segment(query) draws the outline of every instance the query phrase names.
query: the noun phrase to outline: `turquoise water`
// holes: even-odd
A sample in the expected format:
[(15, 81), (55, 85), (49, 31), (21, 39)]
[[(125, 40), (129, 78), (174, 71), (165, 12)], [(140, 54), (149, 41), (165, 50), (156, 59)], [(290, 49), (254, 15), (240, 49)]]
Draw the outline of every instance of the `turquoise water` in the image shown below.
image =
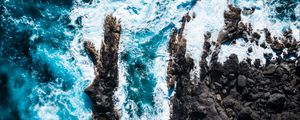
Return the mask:
[[(141, 31), (137, 33), (131, 35), (132, 39), (135, 39), (139, 41), (132, 41), (133, 42), (138, 43), (137, 46), (128, 46), (132, 48), (124, 50), (121, 54), (121, 59), (123, 63), (125, 63), (126, 70), (128, 74), (126, 77), (129, 85), (125, 88), (127, 92), (127, 96), (125, 101), (124, 106), (129, 106), (131, 107), (126, 107), (126, 111), (131, 111), (129, 113), (132, 118), (135, 114), (139, 117), (146, 113), (150, 115), (154, 115), (158, 114), (155, 110), (154, 91), (155, 87), (157, 83), (157, 80), (154, 74), (155, 71), (150, 71), (153, 66), (154, 59), (158, 57), (157, 50), (163, 46), (161, 45), (167, 44), (168, 40), (168, 36), (171, 31), (175, 26), (174, 24), (170, 24), (161, 30), (156, 34), (150, 31)], [(129, 105), (134, 102), (137, 108), (133, 108)], [(147, 38), (147, 42), (140, 41), (139, 40)]]
[[(5, 119), (52, 119), (67, 119), (82, 120), (91, 119), (91, 104), (89, 99), (83, 91), (90, 84), (94, 77), (94, 71), (93, 66), (83, 49), (82, 43), (87, 40), (94, 42), (99, 50), (103, 36), (103, 22), (105, 15), (112, 14), (121, 20), (122, 30), (119, 55), (120, 83), (117, 89), (114, 97), (117, 109), (121, 115), (121, 119), (168, 119), (170, 114), (169, 109), (169, 95), (165, 80), (168, 60), (167, 45), (173, 29), (179, 28), (181, 17), (191, 10), (196, 13), (196, 19), (187, 25), (186, 32), (186, 36), (188, 40), (188, 46), (203, 46), (194, 42), (200, 39), (207, 30), (213, 32), (218, 32), (217, 28), (223, 24), (222, 17), (216, 17), (214, 12), (220, 10), (219, 6), (226, 6), (226, 1), (216, 2), (216, 7), (213, 6), (210, 1), (206, 0), (196, 1), (198, 0), (156, 0), (152, 1), (146, 0), (135, 1), (117, 0), (31, 0), (25, 1), (17, 0), (0, 0), (0, 105), (0, 120)], [(280, 27), (288, 27), (300, 29), (299, 25), (288, 24), (290, 21), (294, 23), (299, 20), (300, 13), (295, 10), (299, 5), (299, 0), (290, 1), (290, 2), (274, 0), (265, 4), (270, 8), (266, 15), (272, 22), (281, 21), (287, 21), (287, 23)], [(259, 9), (263, 9), (261, 5), (253, 0), (244, 1), (232, 0), (231, 2), (238, 6), (253, 6)], [(249, 21), (255, 23), (256, 19), (244, 17)], [(192, 54), (196, 54), (200, 57), (196, 52), (192, 51)], [(283, 7), (288, 4), (290, 7)], [(260, 27), (258, 24), (254, 27)]]
[(82, 78), (82, 70), (74, 64), (74, 58), (69, 50), (70, 44), (79, 28), (77, 24), (72, 24), (69, 15), (74, 1), (44, 1), (34, 0), (23, 2), (11, 0), (9, 1), (1, 1), (2, 12), (1, 17), (1, 50), (0, 54), (1, 58), (0, 70), (1, 74), (1, 86), (6, 86), (5, 90), (1, 92), (1, 99), (4, 98), (6, 99), (1, 101), (0, 114), (0, 119), (61, 119), (88, 119), (91, 111), (90, 109), (89, 100), (83, 92), (84, 88), (90, 83)]

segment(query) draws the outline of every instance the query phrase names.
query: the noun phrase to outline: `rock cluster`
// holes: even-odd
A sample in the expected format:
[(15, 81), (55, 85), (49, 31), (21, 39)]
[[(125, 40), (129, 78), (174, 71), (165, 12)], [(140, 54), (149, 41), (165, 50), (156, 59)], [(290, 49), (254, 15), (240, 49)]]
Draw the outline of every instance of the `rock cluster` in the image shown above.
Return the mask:
[(183, 21), (181, 28), (178, 30), (174, 30), (169, 43), (169, 52), (170, 58), (168, 66), (168, 72), (167, 70), (168, 76), (168, 88), (171, 89), (176, 89), (176, 93), (175, 94), (171, 99), (171, 109), (172, 107), (171, 114), (172, 114), (171, 119), (183, 119), (187, 118), (186, 114), (185, 114), (187, 110), (192, 109), (186, 107), (185, 109), (181, 109), (184, 108), (181, 106), (188, 106), (189, 102), (182, 96), (186, 96), (186, 94), (189, 94), (189, 88), (184, 87), (187, 86), (191, 86), (190, 80), (189, 73), (193, 67), (193, 60), (189, 57), (185, 57), (186, 51), (186, 39), (182, 36), (185, 25), (190, 19), (190, 17), (187, 13), (187, 15), (183, 17), (182, 21)]
[[(292, 30), (287, 30), (282, 38), (271, 37), (271, 34), (265, 28), (266, 43), (261, 47), (269, 47), (277, 52), (277, 59), (272, 61), (272, 55), (265, 53), (266, 64), (262, 66), (259, 59), (254, 60), (246, 59), (239, 62), (237, 55), (231, 54), (224, 63), (218, 62), (218, 55), (221, 48), (221, 44), (228, 42), (234, 43), (235, 39), (242, 38), (248, 42), (253, 42), (257, 45), (261, 36), (258, 32), (253, 32), (250, 24), (246, 25), (240, 21), (241, 9), (229, 6), (229, 11), (225, 11), (224, 15), (225, 19), (225, 26), (218, 36), (217, 43), (210, 42), (211, 34), (207, 32), (204, 36), (205, 40), (203, 46), (203, 51), (200, 63), (200, 78), (191, 79), (190, 72), (194, 65), (192, 59), (186, 56), (185, 51), (185, 40), (180, 32), (184, 26), (186, 21), (183, 21), (183, 26), (178, 32), (174, 31), (173, 35), (170, 41), (169, 50), (171, 59), (168, 68), (168, 80), (170, 89), (175, 89), (175, 93), (171, 100), (171, 114), (170, 118), (176, 120), (186, 119), (191, 120), (201, 119), (206, 120), (253, 120), (262, 119), (296, 120), (300, 119), (300, 59), (296, 52), (299, 51), (299, 45), (291, 35)], [(284, 54), (297, 56), (293, 61), (287, 58), (280, 59)], [(252, 52), (253, 48), (249, 48), (247, 52)], [(210, 56), (210, 61), (206, 60)]]
[(212, 91), (215, 95), (215, 99), (221, 106), (220, 114), (225, 111), (226, 116), (230, 119), (237, 119), (242, 120), (247, 119), (251, 120), (262, 119), (284, 119), (295, 120), (300, 118), (299, 107), (300, 104), (299, 99), (300, 95), (299, 91), (300, 87), (299, 82), (300, 79), (296, 72), (298, 65), (291, 63), (271, 63), (266, 66), (261, 66), (257, 59), (254, 65), (246, 60), (239, 63), (236, 55), (232, 54), (223, 64), (216, 62), (212, 62), (210, 69), (206, 74), (205, 78), (200, 80), (204, 82), (208, 87), (208, 91)]
[(95, 120), (116, 120), (120, 118), (117, 113), (114, 109), (114, 103), (113, 99), (114, 91), (118, 84), (118, 56), (119, 44), (121, 28), (120, 24), (116, 18), (111, 15), (107, 15), (105, 19), (104, 28), (104, 40), (102, 43), (100, 52), (96, 50), (92, 43), (88, 41), (84, 43), (84, 46), (88, 55), (93, 62), (95, 67), (95, 74), (96, 76), (93, 82), (89, 87), (85, 89), (85, 93), (91, 98), (92, 102), (92, 108), (93, 114), (92, 118)]

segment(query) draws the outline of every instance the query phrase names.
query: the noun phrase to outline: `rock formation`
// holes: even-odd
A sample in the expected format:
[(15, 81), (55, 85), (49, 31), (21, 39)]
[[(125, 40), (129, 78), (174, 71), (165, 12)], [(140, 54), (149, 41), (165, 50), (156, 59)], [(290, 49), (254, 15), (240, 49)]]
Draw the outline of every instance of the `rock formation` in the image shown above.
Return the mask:
[[(193, 60), (189, 57), (187, 57), (185, 52), (186, 48), (186, 41), (183, 37), (182, 32), (189, 17), (184, 16), (182, 26), (178, 32), (174, 31), (169, 44), (170, 59), (168, 66), (168, 85), (169, 89), (175, 89), (175, 93), (171, 100), (171, 114), (170, 118), (173, 120), (254, 120), (260, 119), (265, 120), (275, 119), (282, 120), (300, 120), (300, 57), (296, 54), (299, 49), (299, 43), (293, 37), (290, 30), (285, 31), (282, 38), (271, 37), (269, 30), (265, 29), (266, 43), (261, 47), (270, 47), (277, 55), (277, 59), (273, 60), (271, 54), (265, 52), (265, 58), (267, 62), (265, 65), (261, 65), (260, 60), (256, 59), (253, 63), (251, 59), (244, 59), (240, 63), (236, 54), (231, 54), (224, 63), (218, 62), (218, 56), (221, 45), (230, 41), (232, 45), (237, 38), (241, 38), (248, 42), (253, 42), (258, 46), (258, 41), (261, 36), (259, 33), (253, 31), (250, 24), (247, 25), (241, 22), (241, 9), (229, 6), (229, 11), (225, 11), (224, 15), (225, 19), (225, 24), (224, 29), (218, 34), (217, 43), (213, 44), (210, 40), (211, 34), (207, 32), (204, 37), (203, 51), (200, 62), (200, 78), (191, 79), (190, 72), (194, 65)], [(297, 59), (290, 59), (289, 56), (295, 56)], [(206, 60), (208, 56), (211, 56), (210, 62)], [(252, 52), (252, 48), (248, 48), (248, 52)], [(211, 47), (215, 48), (211, 52)]]
[[(190, 20), (190, 16), (187, 15), (183, 17), (183, 22), (181, 27), (178, 31), (174, 30), (173, 34), (170, 41), (169, 46), (170, 60), (168, 66), (168, 85), (169, 89), (175, 89), (175, 93), (171, 100), (171, 104), (170, 106), (171, 110), (171, 114), (170, 118), (175, 120), (190, 119), (194, 120), (195, 119), (203, 119), (207, 118), (214, 119), (226, 119), (225, 112), (223, 116), (218, 113), (217, 108), (221, 106), (215, 101), (213, 93), (211, 93), (207, 88), (202, 82), (197, 83), (197, 80), (191, 80), (190, 72), (194, 66), (193, 58), (186, 56), (186, 41), (183, 36), (183, 32), (185, 24)], [(209, 33), (205, 38), (209, 39)], [(204, 47), (209, 48), (209, 45)]]
[(105, 19), (104, 28), (104, 40), (102, 43), (100, 52), (96, 50), (92, 43), (88, 41), (84, 43), (84, 46), (88, 55), (93, 62), (95, 67), (95, 74), (96, 76), (93, 82), (89, 87), (85, 89), (85, 93), (91, 98), (92, 102), (92, 108), (93, 114), (92, 118), (95, 120), (116, 120), (120, 118), (114, 109), (114, 104), (113, 97), (115, 89), (118, 85), (118, 56), (119, 44), (121, 28), (120, 24), (116, 18), (109, 14)]

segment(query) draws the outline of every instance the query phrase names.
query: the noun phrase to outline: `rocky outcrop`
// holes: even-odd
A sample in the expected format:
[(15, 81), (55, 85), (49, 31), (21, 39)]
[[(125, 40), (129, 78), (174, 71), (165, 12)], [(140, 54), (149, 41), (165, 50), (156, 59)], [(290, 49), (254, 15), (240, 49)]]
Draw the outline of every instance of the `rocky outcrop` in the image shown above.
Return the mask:
[(188, 88), (184, 87), (187, 86), (191, 86), (189, 80), (190, 78), (189, 73), (191, 70), (193, 66), (193, 62), (191, 58), (187, 57), (186, 56), (186, 40), (183, 36), (183, 32), (186, 22), (190, 21), (190, 17), (188, 14), (182, 18), (182, 22), (183, 22), (180, 29), (178, 30), (174, 30), (170, 40), (169, 43), (169, 51), (170, 59), (168, 65), (168, 72), (167, 70), (168, 76), (168, 88), (172, 90), (173, 89), (175, 89), (176, 93), (175, 94), (171, 99), (171, 103), (170, 107), (172, 108), (171, 111), (171, 119), (178, 119), (182, 118), (183, 119), (188, 117), (185, 110), (189, 110), (189, 107), (185, 107), (188, 103), (186, 99), (185, 98), (186, 94), (189, 94)]
[(95, 74), (96, 76), (93, 82), (89, 87), (85, 89), (85, 93), (91, 98), (92, 102), (92, 108), (93, 114), (92, 118), (95, 120), (116, 120), (120, 118), (117, 113), (114, 109), (114, 103), (113, 98), (114, 92), (118, 84), (118, 56), (119, 44), (121, 28), (120, 24), (116, 18), (109, 14), (105, 19), (104, 28), (104, 40), (102, 43), (100, 52), (96, 50), (92, 43), (88, 41), (84, 43), (84, 46), (88, 55), (93, 62), (95, 67)]
[(225, 42), (234, 40), (234, 39), (239, 37), (243, 34), (241, 33), (244, 25), (240, 23), (241, 19), (240, 13), (241, 15), (241, 9), (237, 8), (234, 7), (230, 5), (229, 8), (229, 10), (224, 12), (224, 21), (225, 25), (223, 30), (219, 33), (217, 41), (220, 43), (224, 43)]
[(169, 53), (170, 59), (168, 65), (168, 88), (173, 89), (174, 89), (175, 85), (175, 81), (176, 83), (179, 75), (180, 76), (184, 74), (188, 69), (189, 72), (190, 68), (189, 67), (194, 67), (192, 66), (194, 65), (189, 65), (185, 66), (184, 64), (180, 64), (182, 63), (186, 63), (188, 60), (185, 55), (186, 51), (186, 40), (187, 39), (183, 38), (183, 32), (186, 22), (188, 22), (190, 19), (190, 15), (189, 17), (188, 14), (182, 18), (184, 20), (182, 20), (183, 22), (181, 28), (178, 30), (174, 30), (170, 40), (169, 43)]
[[(229, 11), (225, 11), (224, 15), (225, 19), (225, 27), (220, 33), (215, 44), (210, 41), (211, 33), (205, 33), (204, 38), (203, 51), (199, 65), (200, 67), (200, 78), (191, 79), (190, 72), (194, 65), (192, 59), (185, 54), (186, 47), (185, 45), (186, 41), (183, 37), (182, 31), (188, 19), (184, 18), (180, 32), (174, 31), (169, 44), (170, 61), (168, 67), (168, 85), (169, 89), (175, 89), (175, 93), (171, 100), (171, 114), (170, 118), (174, 120), (194, 120), (198, 119), (203, 120), (259, 120), (257, 119), (268, 120), (272, 119), (279, 120), (300, 120), (300, 56), (295, 52), (299, 51), (299, 43), (293, 38), (291, 30), (287, 30), (282, 38), (272, 37), (269, 31), (265, 28), (266, 43), (261, 47), (269, 47), (277, 53), (277, 59), (273, 60), (271, 53), (265, 53), (266, 65), (261, 65), (259, 58), (253, 61), (249, 58), (239, 62), (238, 56), (234, 54), (230, 55), (227, 60), (223, 63), (218, 62), (218, 55), (222, 44), (229, 42), (233, 45), (236, 38), (241, 38), (248, 42), (253, 42), (257, 45), (261, 35), (253, 31), (250, 24), (245, 24), (240, 21), (241, 9), (229, 6)], [(280, 56), (291, 55), (297, 58), (292, 60), (287, 57), (282, 59)], [(253, 48), (249, 48), (247, 52), (252, 52)], [(207, 59), (210, 55), (210, 61)]]
[[(170, 39), (169, 46), (170, 60), (168, 66), (168, 85), (169, 89), (175, 89), (175, 93), (173, 97), (172, 95), (170, 109), (171, 107), (171, 114), (170, 118), (175, 120), (190, 119), (225, 119), (227, 118), (225, 114), (220, 114), (219, 110), (220, 106), (216, 101), (215, 95), (209, 91), (203, 82), (196, 83), (199, 80), (191, 80), (190, 72), (194, 66), (194, 62), (190, 57), (186, 55), (186, 41), (182, 35), (184, 28), (185, 24), (190, 20), (190, 16), (187, 15), (183, 17), (183, 22), (181, 27), (178, 31), (174, 30), (173, 34)], [(209, 44), (205, 44), (205, 50), (211, 46)], [(207, 39), (211, 36), (209, 34), (205, 36)]]

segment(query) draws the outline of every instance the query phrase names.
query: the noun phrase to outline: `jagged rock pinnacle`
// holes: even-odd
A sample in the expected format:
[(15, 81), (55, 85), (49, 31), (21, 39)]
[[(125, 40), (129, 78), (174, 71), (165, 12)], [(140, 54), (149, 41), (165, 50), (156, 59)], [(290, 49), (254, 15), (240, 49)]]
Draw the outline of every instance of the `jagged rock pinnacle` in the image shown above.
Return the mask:
[(121, 26), (117, 19), (111, 15), (107, 15), (105, 19), (104, 26), (104, 40), (102, 43), (100, 52), (96, 50), (92, 43), (88, 41), (83, 44), (90, 58), (93, 62), (95, 67), (95, 72), (96, 76), (93, 82), (89, 87), (85, 89), (85, 93), (91, 98), (93, 106), (92, 108), (93, 112), (93, 120), (116, 120), (120, 118), (114, 109), (114, 103), (113, 98), (114, 92), (118, 84), (118, 57), (119, 43), (121, 30)]

